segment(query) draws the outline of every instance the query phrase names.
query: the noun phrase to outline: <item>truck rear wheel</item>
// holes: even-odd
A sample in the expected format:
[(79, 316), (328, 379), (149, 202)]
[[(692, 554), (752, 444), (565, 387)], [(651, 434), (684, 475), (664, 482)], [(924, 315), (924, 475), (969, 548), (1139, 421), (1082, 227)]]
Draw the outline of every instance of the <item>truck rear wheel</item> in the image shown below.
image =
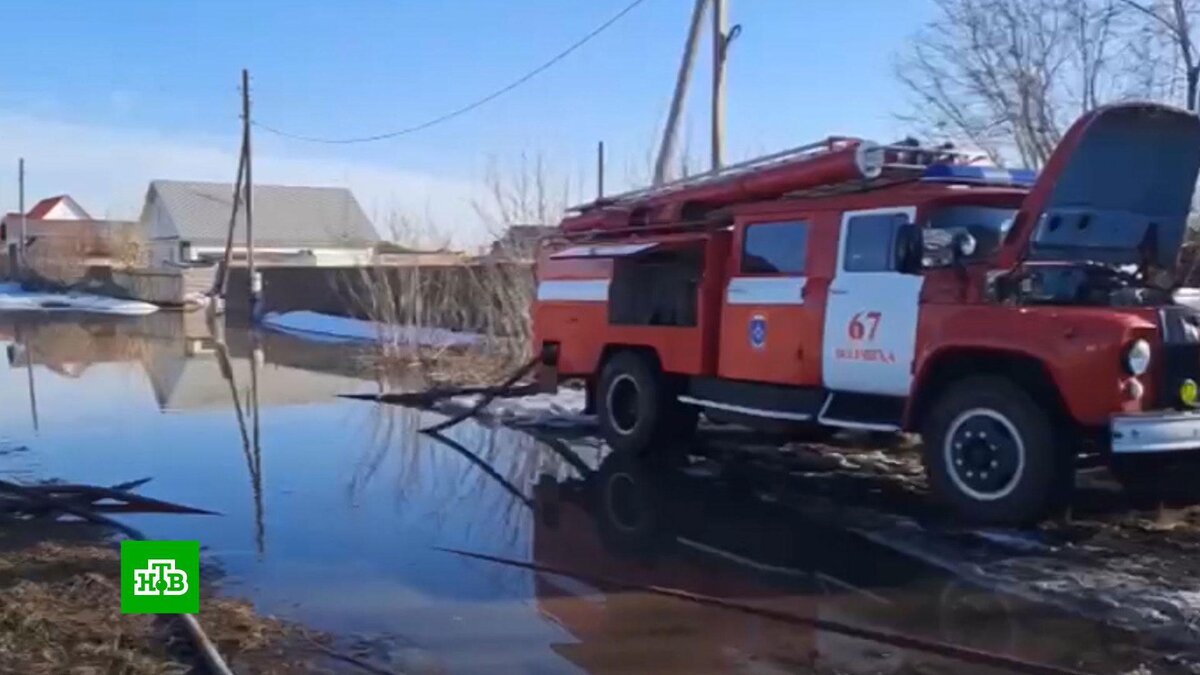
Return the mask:
[(953, 384), (938, 397), (925, 420), (923, 437), (926, 468), (934, 494), (967, 520), (986, 524), (1023, 525), (1044, 517), (1057, 501), (1062, 484), (1062, 472), (1070, 470), (1057, 451), (1051, 420), (1038, 404), (1020, 387), (1006, 378), (981, 376), (967, 378)]
[(608, 360), (602, 371), (596, 403), (599, 424), (605, 439), (614, 450), (646, 454), (684, 439), (690, 438), (695, 430), (696, 414), (693, 409), (678, 402), (676, 388), (659, 370), (649, 357), (636, 352), (622, 351)]

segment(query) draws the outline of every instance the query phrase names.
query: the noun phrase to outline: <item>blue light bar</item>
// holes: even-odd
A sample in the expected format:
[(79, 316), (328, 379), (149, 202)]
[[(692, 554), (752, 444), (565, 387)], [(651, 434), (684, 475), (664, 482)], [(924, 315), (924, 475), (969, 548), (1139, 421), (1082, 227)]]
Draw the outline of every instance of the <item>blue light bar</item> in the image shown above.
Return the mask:
[(1028, 169), (1007, 169), (991, 166), (962, 166), (946, 164), (937, 164), (927, 167), (921, 180), (929, 182), (944, 182), (999, 186), (1032, 187), (1037, 175), (1035, 171)]

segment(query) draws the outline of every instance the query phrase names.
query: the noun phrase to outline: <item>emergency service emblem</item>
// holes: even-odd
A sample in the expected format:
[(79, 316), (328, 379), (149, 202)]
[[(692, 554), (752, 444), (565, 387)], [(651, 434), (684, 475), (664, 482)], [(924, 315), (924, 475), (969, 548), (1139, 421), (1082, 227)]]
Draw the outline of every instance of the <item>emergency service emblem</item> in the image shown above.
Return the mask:
[(765, 347), (767, 332), (767, 323), (764, 315), (753, 315), (749, 321), (748, 328), (748, 336), (750, 345), (755, 349), (761, 349)]

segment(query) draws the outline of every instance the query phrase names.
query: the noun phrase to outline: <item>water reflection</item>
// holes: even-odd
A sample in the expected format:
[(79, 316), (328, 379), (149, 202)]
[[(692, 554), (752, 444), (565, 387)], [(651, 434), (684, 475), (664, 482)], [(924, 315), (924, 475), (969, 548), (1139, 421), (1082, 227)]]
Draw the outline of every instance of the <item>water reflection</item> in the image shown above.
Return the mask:
[[(822, 524), (762, 496), (758, 486), (730, 485), (704, 465), (664, 470), (610, 454), (593, 473), (579, 479), (538, 483), (532, 561), (570, 574), (538, 573), (536, 589), (540, 612), (571, 632), (576, 642), (555, 649), (587, 671), (729, 672), (757, 668), (827, 672), (988, 672), (982, 667), (852, 638), (754, 614), (754, 609), (799, 618), (814, 618), (912, 636), (1092, 672), (1127, 672), (1145, 661), (1144, 646), (1137, 637), (972, 586), (847, 531)], [(742, 612), (692, 605), (654, 592), (661, 587), (746, 608)], [(594, 579), (643, 590), (612, 592)]]
[[(210, 318), (209, 329), (214, 335), (213, 346), (221, 371), (229, 386), (230, 397), (236, 416), (254, 501), (255, 541), (257, 551), (260, 557), (265, 553), (265, 530), (263, 518), (261, 449), (260, 440), (258, 379), (258, 370), (263, 358), (261, 347), (255, 339), (249, 362), (251, 383), (249, 398), (245, 407), (238, 394), (238, 387), (229, 351), (224, 339), (224, 333), (215, 320)], [(243, 412), (243, 407), (248, 408), (248, 412)]]
[[(465, 422), (434, 438), (417, 431), (437, 419), (429, 413), (335, 398), (336, 394), (379, 390), (378, 384), (360, 375), (355, 351), (206, 322), (202, 314), (160, 314), (129, 320), (0, 321), (9, 367), (0, 371), (0, 471), (25, 470), (36, 476), (104, 484), (153, 475), (145, 493), (222, 512), (224, 517), (136, 516), (129, 520), (153, 538), (198, 538), (209, 560), (221, 565), (228, 591), (250, 597), (263, 610), (322, 628), (376, 638), (377, 658), (404, 672), (725, 672), (980, 672), (977, 668), (748, 614), (665, 598), (645, 589), (663, 586), (796, 615), (815, 616), (918, 635), (1100, 672), (1127, 672), (1148, 658), (1136, 638), (955, 582), (933, 569), (771, 500), (768, 489), (752, 482), (734, 482), (703, 464), (651, 471), (606, 455), (598, 443)], [(539, 573), (447, 555), (441, 546), (559, 567), (570, 574)], [(608, 588), (585, 579), (610, 578), (636, 588)]]

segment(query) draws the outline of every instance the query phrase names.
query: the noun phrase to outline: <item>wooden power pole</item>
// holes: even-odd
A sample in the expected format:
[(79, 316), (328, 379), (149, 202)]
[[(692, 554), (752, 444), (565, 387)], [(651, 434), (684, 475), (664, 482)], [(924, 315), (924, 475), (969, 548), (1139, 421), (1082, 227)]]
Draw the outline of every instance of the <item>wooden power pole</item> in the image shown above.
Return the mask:
[(251, 116), (249, 78), (248, 69), (242, 69), (243, 137), (245, 191), (244, 203), (246, 227), (247, 269), (249, 280), (249, 312), (252, 320), (256, 320), (261, 291), (261, 286), (255, 270), (253, 226), (253, 194), (251, 132)]
[(713, 0), (712, 33), (712, 54), (713, 60), (711, 102), (711, 170), (715, 172), (723, 166), (724, 102), (724, 75), (726, 52), (729, 40), (727, 33), (727, 0)]
[(25, 247), (27, 239), (27, 223), (25, 203), (25, 165), (24, 158), (19, 158), (18, 165), (18, 196), (20, 217), (19, 238), (16, 253), (15, 265), (16, 279), (23, 280), (25, 263)]
[(653, 184), (660, 185), (666, 180), (667, 169), (674, 151), (677, 128), (687, 90), (696, 50), (698, 45), (701, 25), (708, 0), (696, 0), (694, 7), (674, 90), (673, 96), (656, 161)]
[(604, 183), (605, 175), (605, 155), (604, 142), (599, 140), (597, 148), (597, 200), (603, 198), (605, 189)]
[(226, 238), (225, 247), (220, 266), (211, 291), (212, 296), (222, 302), (226, 296), (229, 280), (233, 246), (235, 237), (236, 219), (238, 215), (242, 198), (246, 158), (245, 137), (243, 136), (235, 182), (232, 193), (232, 208)]

